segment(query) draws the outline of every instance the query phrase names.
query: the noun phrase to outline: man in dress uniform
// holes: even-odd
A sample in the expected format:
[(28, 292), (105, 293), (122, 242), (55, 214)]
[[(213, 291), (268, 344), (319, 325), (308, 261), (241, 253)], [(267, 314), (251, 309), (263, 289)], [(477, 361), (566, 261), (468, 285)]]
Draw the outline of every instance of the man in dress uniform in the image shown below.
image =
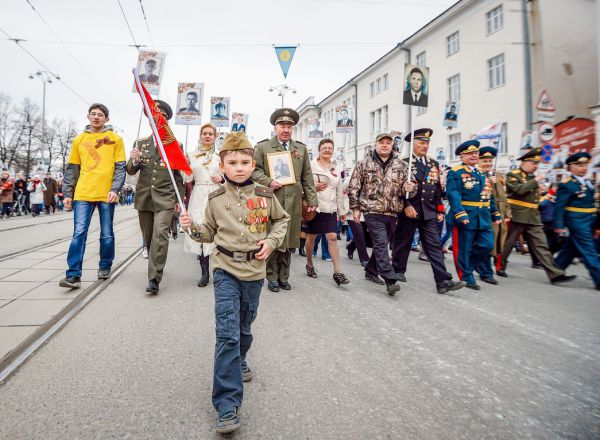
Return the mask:
[(545, 235), (543, 231), (541, 217), (538, 208), (540, 197), (540, 182), (546, 178), (542, 175), (534, 176), (540, 161), (541, 148), (534, 148), (527, 152), (517, 159), (521, 161), (520, 168), (507, 173), (507, 200), (511, 209), (512, 216), (506, 240), (502, 254), (502, 261), (500, 270), (498, 271), (501, 276), (506, 276), (507, 260), (517, 239), (522, 235), (529, 244), (529, 251), (533, 253), (544, 269), (552, 284), (557, 284), (573, 280), (576, 276), (567, 276), (564, 270), (556, 266), (550, 253)]
[(566, 235), (568, 230), (568, 237), (555, 259), (556, 265), (565, 270), (571, 263), (575, 256), (580, 256), (589, 272), (596, 290), (600, 290), (600, 262), (593, 238), (593, 230), (597, 212), (594, 199), (594, 184), (586, 177), (591, 157), (587, 152), (579, 152), (568, 157), (566, 163), (570, 172), (570, 176), (566, 176), (558, 186), (554, 211), (554, 231), (560, 235)]
[[(299, 114), (292, 109), (282, 108), (275, 111), (271, 116), (270, 121), (275, 129), (275, 136), (270, 139), (266, 139), (258, 143), (255, 148), (254, 156), (256, 167), (252, 175), (253, 180), (259, 184), (271, 188), (282, 206), (291, 217), (283, 244), (268, 257), (266, 274), (269, 290), (277, 292), (281, 289), (290, 290), (291, 286), (288, 281), (291, 256), (291, 250), (300, 247), (300, 234), (303, 192), (310, 211), (314, 211), (318, 205), (316, 190), (310, 164), (308, 152), (305, 144), (291, 138), (293, 127), (299, 120)], [(283, 185), (272, 177), (268, 165), (268, 154), (290, 152), (296, 183)]]
[[(153, 294), (158, 293), (164, 267), (166, 263), (169, 241), (169, 234), (172, 220), (175, 214), (180, 209), (170, 176), (167, 168), (161, 157), (152, 135), (146, 138), (138, 139), (135, 143), (126, 167), (128, 174), (133, 175), (139, 172), (136, 188), (135, 207), (138, 211), (139, 221), (145, 245), (148, 249), (148, 285), (145, 291)], [(167, 120), (171, 119), (173, 112), (169, 105), (162, 100), (154, 100), (159, 109)], [(172, 170), (177, 184), (177, 188), (183, 201), (184, 193), (183, 178), (178, 170)]]
[(480, 290), (480, 286), (476, 283), (473, 273), (474, 269), (478, 271), (482, 281), (492, 284), (497, 284), (491, 271), (490, 256), (494, 243), (492, 227), (492, 221), (499, 222), (503, 219), (498, 211), (492, 194), (491, 185), (486, 178), (476, 167), (479, 157), (479, 140), (469, 140), (458, 146), (455, 153), (461, 157), (462, 163), (449, 171), (446, 184), (447, 196), (450, 206), (450, 217), (453, 223), (453, 252), (459, 278), (467, 283), (466, 287), (476, 290)]
[[(442, 201), (444, 193), (440, 181), (440, 170), (438, 162), (427, 156), (432, 130), (427, 128), (414, 131), (413, 153), (412, 168), (409, 172), (409, 177), (418, 185), (414, 197), (405, 200), (404, 209), (398, 215), (393, 242), (392, 263), (398, 279), (405, 282), (406, 278), (405, 274), (411, 246), (411, 242), (416, 229), (418, 228), (423, 252), (431, 264), (438, 293), (442, 294), (465, 287), (466, 283), (452, 280), (452, 275), (447, 271), (440, 241), (439, 224), (444, 218), (444, 207)], [(411, 143), (411, 132), (404, 139), (406, 143)], [(403, 158), (404, 162), (408, 165), (410, 158)]]
[[(494, 234), (494, 247), (491, 254), (494, 268), (497, 272), (501, 264), (501, 255), (506, 237), (510, 215), (510, 209), (507, 202), (505, 186), (505, 177), (503, 173), (498, 170), (494, 175), (493, 171), (495, 159), (497, 155), (497, 149), (490, 146), (480, 147), (479, 154), (479, 161), (477, 167), (489, 180), (492, 188), (492, 194), (498, 210), (502, 216), (502, 223), (493, 222), (492, 227)], [(496, 273), (500, 276), (504, 275)]]

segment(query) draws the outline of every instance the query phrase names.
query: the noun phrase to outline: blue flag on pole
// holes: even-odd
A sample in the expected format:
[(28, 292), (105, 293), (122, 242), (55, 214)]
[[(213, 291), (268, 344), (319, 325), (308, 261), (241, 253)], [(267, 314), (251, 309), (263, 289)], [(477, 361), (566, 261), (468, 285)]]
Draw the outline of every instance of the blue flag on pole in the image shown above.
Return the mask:
[(276, 46), (275, 49), (278, 60), (285, 78), (287, 78), (287, 74), (295, 52), (297, 46)]

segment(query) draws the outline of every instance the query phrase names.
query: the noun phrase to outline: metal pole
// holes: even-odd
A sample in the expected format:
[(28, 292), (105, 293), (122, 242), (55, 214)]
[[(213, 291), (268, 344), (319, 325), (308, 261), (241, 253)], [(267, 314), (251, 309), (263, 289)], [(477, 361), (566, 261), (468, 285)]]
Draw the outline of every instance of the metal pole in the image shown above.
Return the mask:
[(526, 114), (526, 126), (528, 130), (532, 130), (532, 94), (531, 71), (531, 56), (530, 49), (531, 45), (530, 41), (529, 26), (528, 13), (527, 0), (521, 0), (522, 8), (522, 19), (524, 43), (524, 51), (525, 83)]
[(185, 145), (184, 149), (185, 151), (186, 156), (188, 152), (187, 144), (188, 146), (188, 136), (189, 126), (186, 126), (186, 130)]
[[(39, 76), (42, 81), (43, 85), (43, 90), (42, 113), (42, 137), (41, 135), (42, 143), (42, 162), (44, 161), (45, 151), (45, 143), (46, 139), (45, 135), (46, 129), (45, 112), (46, 102), (46, 80), (43, 76)], [(47, 171), (49, 171), (50, 163)]]
[[(414, 118), (414, 110), (415, 106), (410, 106), (411, 136), (409, 155), (408, 174), (411, 177), (413, 157), (414, 134), (414, 130), (412, 126), (412, 122)], [(409, 197), (409, 192), (407, 191), (406, 195), (406, 199), (410, 198)]]

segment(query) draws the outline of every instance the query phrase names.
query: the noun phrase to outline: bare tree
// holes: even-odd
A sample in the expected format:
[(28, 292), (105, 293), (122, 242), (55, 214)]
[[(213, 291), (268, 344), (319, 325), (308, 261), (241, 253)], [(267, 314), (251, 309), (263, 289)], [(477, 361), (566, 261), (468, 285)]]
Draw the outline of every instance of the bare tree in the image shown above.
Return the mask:
[(53, 128), (56, 132), (55, 137), (55, 151), (58, 162), (58, 167), (59, 165), (64, 176), (72, 141), (77, 136), (77, 132), (75, 129), (75, 124), (72, 120), (67, 123), (61, 121), (57, 124), (53, 124)]
[(41, 120), (39, 107), (27, 98), (25, 98), (20, 106), (16, 107), (13, 112), (15, 116), (13, 122), (15, 130), (20, 133), (16, 146), (18, 153), (15, 159), (16, 166), (25, 172), (26, 177), (29, 177), (33, 169), (37, 159), (40, 146), (39, 141), (41, 129)]
[(0, 93), (0, 164), (8, 169), (10, 169), (15, 163), (19, 151), (18, 147), (23, 134), (23, 129), (17, 125), (11, 116), (12, 112), (11, 106), (12, 100), (8, 95)]

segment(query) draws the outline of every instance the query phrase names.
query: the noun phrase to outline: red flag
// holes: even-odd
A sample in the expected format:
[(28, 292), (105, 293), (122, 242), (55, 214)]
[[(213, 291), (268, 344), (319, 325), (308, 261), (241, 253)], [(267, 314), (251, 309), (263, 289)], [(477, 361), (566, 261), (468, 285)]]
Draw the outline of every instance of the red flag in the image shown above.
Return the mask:
[[(193, 173), (182, 150), (172, 131), (169, 126), (167, 121), (150, 95), (143, 83), (136, 81), (136, 88), (140, 96), (144, 95), (152, 114), (152, 116), (162, 143), (166, 157), (158, 146), (158, 141), (156, 138), (156, 134), (153, 130), (157, 147), (164, 162), (168, 162), (172, 170), (180, 170), (189, 175)], [(141, 86), (142, 90), (140, 91), (138, 84)]]

